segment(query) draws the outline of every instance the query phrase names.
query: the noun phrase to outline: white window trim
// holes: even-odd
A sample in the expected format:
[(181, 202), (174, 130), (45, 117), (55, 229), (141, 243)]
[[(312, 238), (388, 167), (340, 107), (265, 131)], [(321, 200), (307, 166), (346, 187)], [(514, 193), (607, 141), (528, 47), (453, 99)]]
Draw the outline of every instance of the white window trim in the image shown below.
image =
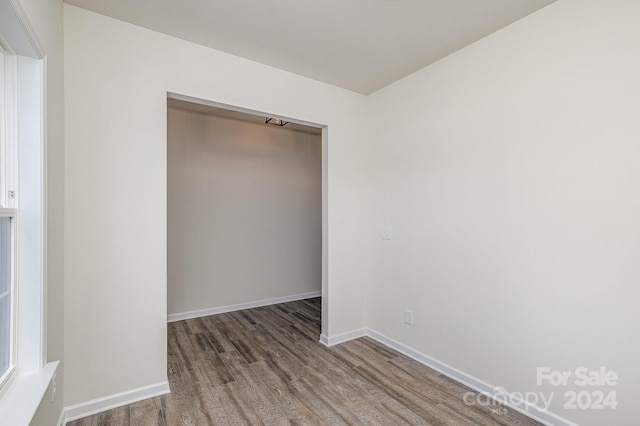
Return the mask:
[(46, 360), (44, 263), (45, 232), (44, 213), (44, 166), (43, 109), (43, 60), (28, 58), (18, 55), (17, 62), (18, 77), (17, 146), (18, 150), (16, 200), (18, 213), (17, 244), (17, 294), (18, 372), (28, 373), (42, 369)]

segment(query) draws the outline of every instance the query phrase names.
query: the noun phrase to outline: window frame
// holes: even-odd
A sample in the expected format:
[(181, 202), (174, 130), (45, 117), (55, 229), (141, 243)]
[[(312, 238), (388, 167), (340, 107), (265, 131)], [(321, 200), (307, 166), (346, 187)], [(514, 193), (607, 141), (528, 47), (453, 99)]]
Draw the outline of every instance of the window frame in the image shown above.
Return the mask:
[[(16, 282), (16, 272), (17, 264), (16, 247), (17, 211), (14, 209), (0, 208), (0, 218), (11, 218), (10, 231), (11, 236), (10, 247), (10, 258), (9, 262), (11, 266), (10, 280), (8, 293), (10, 309), (10, 314), (9, 339), (9, 364), (6, 371), (0, 373), (0, 397), (10, 385), (17, 369), (17, 355), (16, 308), (17, 289)], [(0, 260), (0, 264), (4, 263)]]
[(4, 105), (0, 115), (4, 119), (1, 132), (4, 145), (0, 149), (1, 160), (7, 158), (9, 167), (0, 172), (0, 210), (13, 216), (13, 321), (13, 368), (0, 389), (0, 414), (3, 424), (29, 424), (41, 403), (48, 386), (55, 386), (55, 375), (60, 362), (47, 360), (47, 312), (46, 307), (47, 233), (46, 136), (46, 116), (47, 58), (19, 2), (0, 2), (0, 40), (5, 50), (1, 101)]
[(0, 99), (0, 208), (11, 209), (16, 209), (15, 190), (17, 179), (17, 109), (18, 105), (17, 98), (17, 56), (12, 54), (0, 44), (0, 84), (2, 89)]
[[(10, 308), (8, 341), (9, 349), (9, 364), (7, 370), (0, 373), (0, 397), (8, 388), (17, 370), (17, 294), (18, 290), (17, 281), (17, 221), (18, 223), (15, 195), (15, 185), (17, 181), (17, 131), (17, 58), (0, 44), (0, 217), (7, 217), (11, 219), (11, 227), (10, 258), (11, 271), (9, 287), (9, 304)], [(0, 347), (6, 343), (0, 342)]]
[(6, 51), (0, 41), (0, 208), (4, 208), (6, 204), (4, 195), (6, 192), (5, 188), (7, 184), (5, 176), (6, 171), (4, 164), (6, 156), (5, 150), (6, 126), (7, 126), (6, 121), (7, 121), (5, 111), (6, 95), (6, 72), (5, 67), (6, 59), (5, 61)]

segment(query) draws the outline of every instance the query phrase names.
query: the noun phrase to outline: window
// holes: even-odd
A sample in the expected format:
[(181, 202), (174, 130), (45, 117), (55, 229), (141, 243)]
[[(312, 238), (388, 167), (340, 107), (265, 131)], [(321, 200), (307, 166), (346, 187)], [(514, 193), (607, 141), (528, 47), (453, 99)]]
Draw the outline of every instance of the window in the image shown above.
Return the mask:
[(0, 45), (0, 390), (10, 377), (15, 369), (15, 288), (14, 280), (15, 267), (15, 226), (16, 212), (14, 208), (14, 191), (13, 186), (15, 173), (13, 125), (12, 114), (15, 109), (13, 103), (14, 90), (12, 88), (13, 77), (11, 67), (15, 62), (13, 56), (9, 56)]
[(18, 1), (0, 1), (0, 42), (5, 50), (0, 50), (0, 184), (0, 249), (0, 277), (4, 277), (2, 283), (2, 309), (0, 313), (0, 371), (5, 370), (0, 376), (0, 423), (9, 425), (30, 424), (47, 388), (52, 382), (59, 362), (47, 360), (45, 332), (46, 328), (45, 301), (46, 289), (46, 184), (45, 180), (46, 160), (46, 109), (45, 96), (47, 59)]
[(14, 332), (13, 297), (14, 293), (13, 280), (13, 261), (14, 257), (13, 240), (13, 218), (3, 213), (0, 217), (0, 377), (4, 383), (12, 372), (14, 365), (14, 347), (13, 340)]

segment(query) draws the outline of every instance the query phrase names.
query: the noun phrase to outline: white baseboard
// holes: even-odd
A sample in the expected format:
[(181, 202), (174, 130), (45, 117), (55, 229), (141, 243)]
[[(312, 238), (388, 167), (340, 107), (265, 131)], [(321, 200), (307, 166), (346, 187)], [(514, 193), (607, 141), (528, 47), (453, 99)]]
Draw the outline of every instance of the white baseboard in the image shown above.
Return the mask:
[[(334, 336), (322, 335), (320, 341), (324, 345), (331, 346), (357, 338), (367, 336), (455, 380), (467, 386), (477, 392), (489, 396), (493, 395), (497, 387), (427, 355), (369, 328), (362, 328)], [(506, 401), (499, 401), (506, 406), (546, 425), (559, 426), (577, 426), (575, 423), (551, 412), (525, 402), (515, 403), (516, 398), (506, 398)]]
[(327, 335), (323, 334), (321, 334), (320, 337), (319, 342), (325, 346), (329, 347), (329, 340)]
[(323, 333), (320, 337), (320, 343), (328, 347), (345, 342), (358, 338), (363, 337), (367, 335), (367, 328), (358, 329), (332, 336), (328, 336)]
[(168, 322), (172, 322), (196, 318), (212, 315), (265, 306), (317, 297), (321, 297), (321, 291), (312, 292), (269, 299), (230, 305), (210, 308), (173, 314), (169, 314), (167, 320)]
[(63, 411), (64, 419), (64, 423), (102, 412), (150, 398), (166, 394), (170, 392), (168, 380), (159, 383), (116, 394), (92, 400), (82, 403), (66, 407)]

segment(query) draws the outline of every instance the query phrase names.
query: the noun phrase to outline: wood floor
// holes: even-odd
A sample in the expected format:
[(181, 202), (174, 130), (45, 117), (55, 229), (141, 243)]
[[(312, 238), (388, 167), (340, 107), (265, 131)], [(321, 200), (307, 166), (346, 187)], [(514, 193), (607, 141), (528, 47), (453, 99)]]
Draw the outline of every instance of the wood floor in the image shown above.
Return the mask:
[(168, 375), (171, 393), (68, 423), (69, 426), (134, 425), (326, 425), (426, 425), (538, 425), (538, 423), (510, 409), (493, 406), (467, 406), (462, 399), (468, 388), (369, 338), (362, 338), (328, 348), (318, 343), (320, 332), (320, 298), (317, 298), (188, 320), (168, 324)]

